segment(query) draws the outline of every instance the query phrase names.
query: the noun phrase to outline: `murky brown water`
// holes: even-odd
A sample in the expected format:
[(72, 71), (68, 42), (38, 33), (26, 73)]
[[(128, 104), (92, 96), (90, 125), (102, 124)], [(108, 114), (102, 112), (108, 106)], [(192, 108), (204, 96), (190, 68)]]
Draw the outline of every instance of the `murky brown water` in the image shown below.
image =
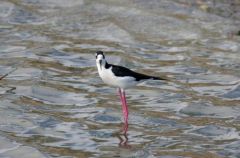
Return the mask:
[[(240, 27), (240, 0), (231, 1), (221, 0), (217, 1), (151, 0), (124, 0), (120, 1), (104, 0), (93, 1), (83, 0), (0, 0), (0, 74), (3, 75), (11, 71), (16, 70), (0, 81), (0, 157), (7, 158), (28, 158), (59, 157), (63, 158), (78, 157), (143, 157), (180, 158), (185, 157), (200, 158), (205, 157), (218, 158), (223, 157), (240, 158), (240, 38), (239, 33)], [(166, 76), (172, 79), (170, 83), (149, 81), (133, 89), (127, 91), (130, 114), (128, 136), (124, 136), (119, 132), (123, 126), (120, 101), (116, 89), (104, 85), (98, 76), (95, 64), (95, 50), (105, 51), (109, 62), (126, 66), (139, 72), (160, 76)]]

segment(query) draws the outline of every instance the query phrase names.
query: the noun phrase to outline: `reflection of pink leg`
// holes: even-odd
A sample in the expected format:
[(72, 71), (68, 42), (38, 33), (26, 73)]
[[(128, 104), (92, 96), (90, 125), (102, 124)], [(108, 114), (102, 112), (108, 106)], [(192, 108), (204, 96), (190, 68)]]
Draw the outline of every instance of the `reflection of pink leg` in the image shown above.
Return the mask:
[(118, 135), (116, 136), (118, 137), (120, 142), (119, 143), (119, 147), (130, 148), (131, 148), (131, 145), (128, 144), (128, 138), (127, 134), (122, 135), (124, 136)]

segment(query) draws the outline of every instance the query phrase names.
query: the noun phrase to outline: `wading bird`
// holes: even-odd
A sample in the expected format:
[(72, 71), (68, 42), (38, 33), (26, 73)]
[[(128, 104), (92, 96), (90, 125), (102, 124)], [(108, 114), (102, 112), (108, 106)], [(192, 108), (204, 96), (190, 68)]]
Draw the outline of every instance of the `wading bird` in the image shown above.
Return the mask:
[(103, 81), (105, 83), (111, 86), (119, 88), (118, 89), (118, 90), (122, 104), (122, 110), (124, 118), (125, 127), (124, 128), (124, 132), (126, 133), (128, 126), (128, 109), (125, 92), (126, 89), (136, 86), (137, 84), (149, 79), (158, 80), (167, 80), (159, 77), (150, 76), (143, 74), (138, 73), (131, 70), (127, 68), (121, 66), (110, 64), (106, 61), (104, 53), (101, 51), (97, 51), (96, 54), (96, 63), (99, 75)]

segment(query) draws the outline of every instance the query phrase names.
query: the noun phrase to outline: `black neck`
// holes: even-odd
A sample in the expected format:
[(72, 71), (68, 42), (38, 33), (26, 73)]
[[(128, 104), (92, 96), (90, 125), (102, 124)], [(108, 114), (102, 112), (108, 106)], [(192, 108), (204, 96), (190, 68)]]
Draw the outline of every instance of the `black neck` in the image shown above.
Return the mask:
[(106, 60), (105, 67), (107, 70), (110, 66), (111, 65), (107, 63), (107, 62)]

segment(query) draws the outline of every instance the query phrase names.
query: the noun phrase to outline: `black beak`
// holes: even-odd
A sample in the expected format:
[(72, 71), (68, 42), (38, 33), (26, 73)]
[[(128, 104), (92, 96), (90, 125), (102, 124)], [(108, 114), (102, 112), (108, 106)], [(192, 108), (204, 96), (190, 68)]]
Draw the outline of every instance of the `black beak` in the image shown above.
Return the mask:
[(100, 65), (100, 69), (102, 65), (102, 60), (99, 60)]

